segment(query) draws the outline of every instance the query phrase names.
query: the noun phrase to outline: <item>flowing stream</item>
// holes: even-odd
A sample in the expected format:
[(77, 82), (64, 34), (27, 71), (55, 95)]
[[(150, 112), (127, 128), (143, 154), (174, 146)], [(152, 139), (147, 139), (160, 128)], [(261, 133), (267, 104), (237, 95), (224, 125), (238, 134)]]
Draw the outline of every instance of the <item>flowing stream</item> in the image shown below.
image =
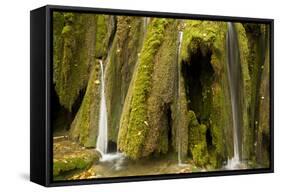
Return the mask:
[(241, 82), (240, 84), (241, 78), (241, 69), (239, 49), (238, 42), (237, 33), (234, 24), (228, 21), (228, 29), (226, 46), (227, 50), (227, 67), (229, 86), (230, 90), (231, 108), (232, 112), (233, 132), (233, 157), (228, 160), (226, 167), (228, 169), (232, 169), (239, 168), (240, 162), (239, 145), (240, 147), (239, 136), (239, 130), (241, 130), (242, 122), (241, 98)]
[(98, 151), (100, 151), (102, 155), (106, 154), (107, 153), (108, 141), (108, 135), (107, 116), (107, 112), (105, 95), (104, 86), (104, 76), (103, 61), (101, 60), (99, 60), (101, 72), (101, 85), (100, 104), (99, 127), (97, 141), (96, 147)]

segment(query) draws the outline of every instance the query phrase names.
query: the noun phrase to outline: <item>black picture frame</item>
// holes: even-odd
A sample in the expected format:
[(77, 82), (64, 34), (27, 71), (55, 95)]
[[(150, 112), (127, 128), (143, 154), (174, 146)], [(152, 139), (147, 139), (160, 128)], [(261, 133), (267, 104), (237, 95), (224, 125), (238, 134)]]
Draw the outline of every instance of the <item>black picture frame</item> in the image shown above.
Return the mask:
[[(274, 173), (274, 19), (268, 19), (221, 16), (188, 14), (182, 13), (154, 12), (146, 11), (111, 9), (66, 6), (46, 5), (46, 6), (33, 10), (30, 13), (30, 93), (30, 180), (41, 185), (48, 186), (62, 186), (88, 184), (93, 184), (119, 182), (144, 181), (154, 180), (188, 178), (203, 177), (250, 174), (265, 173)], [(52, 138), (51, 115), (52, 111), (51, 106), (52, 54), (52, 18), (51, 16), (53, 11), (76, 12), (121, 15), (136, 16), (147, 16), (171, 18), (211, 20), (244, 22), (251, 23), (264, 23), (270, 25), (270, 168), (223, 171), (200, 172), (181, 174), (156, 175), (150, 176), (136, 176), (112, 178), (102, 178), (87, 180), (57, 181), (54, 182), (52, 178)]]

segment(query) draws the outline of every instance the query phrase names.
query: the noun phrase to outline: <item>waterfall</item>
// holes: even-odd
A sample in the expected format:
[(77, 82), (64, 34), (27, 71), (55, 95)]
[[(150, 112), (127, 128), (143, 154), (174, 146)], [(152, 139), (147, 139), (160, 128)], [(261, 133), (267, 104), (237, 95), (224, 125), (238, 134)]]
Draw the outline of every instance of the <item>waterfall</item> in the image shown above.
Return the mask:
[(106, 154), (107, 152), (108, 140), (108, 136), (107, 117), (107, 112), (105, 95), (104, 86), (104, 76), (103, 61), (101, 60), (99, 60), (101, 73), (101, 89), (100, 100), (100, 104), (99, 123), (99, 127), (97, 141), (96, 146), (97, 150), (101, 152), (102, 154)]
[(233, 132), (233, 157), (228, 160), (226, 167), (228, 169), (232, 169), (239, 168), (240, 162), (239, 148), (240, 144), (239, 136), (239, 132), (242, 128), (242, 122), (241, 97), (241, 93), (242, 87), (240, 82), (242, 77), (241, 74), (241, 68), (239, 50), (237, 34), (235, 28), (234, 24), (228, 21), (228, 28), (226, 45), (227, 53), (227, 70), (229, 86), (230, 90), (231, 108), (232, 112)]
[(184, 165), (182, 164), (181, 151), (181, 145), (180, 128), (180, 121), (179, 117), (181, 116), (179, 113), (181, 112), (180, 97), (180, 76), (181, 72), (180, 61), (180, 55), (181, 47), (183, 32), (181, 31), (179, 31), (178, 38), (178, 50), (177, 55), (178, 69), (178, 116), (177, 125), (178, 145), (178, 164), (180, 165)]

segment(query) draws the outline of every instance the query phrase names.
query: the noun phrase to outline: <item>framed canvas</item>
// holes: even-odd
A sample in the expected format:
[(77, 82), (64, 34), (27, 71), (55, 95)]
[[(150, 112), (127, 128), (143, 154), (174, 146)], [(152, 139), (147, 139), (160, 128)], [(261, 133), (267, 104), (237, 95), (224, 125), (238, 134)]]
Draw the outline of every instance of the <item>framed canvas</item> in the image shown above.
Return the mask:
[(30, 180), (45, 186), (53, 186), (167, 179), (230, 175), (273, 172), (273, 19), (267, 19), (218, 16), (108, 9), (48, 5), (31, 11), (31, 103)]

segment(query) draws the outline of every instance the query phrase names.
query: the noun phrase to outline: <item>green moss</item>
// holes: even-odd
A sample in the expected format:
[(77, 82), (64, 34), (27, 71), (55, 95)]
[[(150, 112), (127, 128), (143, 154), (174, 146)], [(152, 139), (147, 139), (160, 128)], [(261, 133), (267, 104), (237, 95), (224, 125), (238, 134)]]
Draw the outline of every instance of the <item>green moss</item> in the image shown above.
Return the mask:
[(97, 58), (101, 58), (105, 56), (106, 56), (108, 48), (108, 44), (109, 36), (108, 31), (109, 33), (109, 16), (103, 15), (97, 15), (96, 33), (95, 50), (95, 54)]
[(63, 159), (59, 159), (61, 160), (54, 159), (53, 164), (53, 176), (56, 176), (64, 172), (76, 169), (83, 169), (88, 167), (93, 161), (91, 156), (89, 155), (82, 155), (78, 157), (66, 157)]
[(91, 14), (86, 14), (60, 13), (54, 12), (54, 24), (53, 28), (54, 32), (54, 64), (53, 81), (55, 85), (55, 89), (59, 98), (60, 104), (70, 111), (72, 110), (72, 106), (78, 96), (80, 91), (85, 88), (88, 77), (88, 73), (93, 60), (94, 40), (93, 36), (94, 36), (95, 21), (95, 17)]
[(62, 37), (62, 48), (57, 51), (54, 57), (56, 61), (54, 69), (54, 77), (55, 87), (61, 104), (71, 112), (73, 105), (81, 91), (87, 89), (81, 105), (71, 125), (70, 135), (74, 139), (79, 141), (83, 145), (87, 147), (94, 147), (96, 143), (97, 132), (98, 128), (99, 106), (99, 83), (100, 79), (99, 74), (99, 63), (95, 62), (95, 58), (104, 58), (107, 54), (110, 38), (114, 32), (114, 25), (109, 27), (111, 17), (104, 15), (82, 14), (76, 13), (70, 15), (66, 13), (64, 15), (65, 25), (61, 30), (61, 34), (57, 33)]
[(199, 124), (196, 117), (194, 112), (193, 111), (189, 111), (188, 113), (189, 123), (188, 130), (189, 130), (188, 134), (189, 138), (188, 142), (189, 142), (188, 146), (193, 160), (197, 166), (203, 166), (207, 164), (209, 159), (208, 158), (208, 153), (206, 139), (206, 135), (207, 127), (203, 124)]
[(93, 67), (87, 87), (86, 93), (85, 94), (81, 105), (78, 112), (77, 113), (74, 120), (71, 125), (70, 134), (71, 138), (72, 138), (78, 141), (83, 145), (87, 147), (95, 147), (97, 138), (98, 127), (99, 115), (99, 108), (100, 94), (99, 90), (100, 86), (100, 68), (98, 63), (98, 61), (94, 67)]
[(54, 139), (53, 154), (54, 154), (53, 159), (53, 176), (57, 177), (58, 176), (66, 172), (77, 169), (83, 169), (87, 168), (98, 161), (100, 157), (100, 154), (96, 151), (85, 149), (84, 149), (77, 144), (66, 139), (62, 140), (59, 141), (55, 140)]
[(117, 16), (117, 28), (115, 36), (109, 56), (109, 61), (106, 65), (105, 76), (106, 77), (105, 82), (106, 86), (105, 87), (107, 104), (108, 116), (108, 139), (116, 143), (117, 141), (117, 136), (119, 128), (119, 124), (123, 106), (135, 67), (142, 44), (143, 40), (143, 20), (141, 17), (137, 17)]
[(170, 133), (175, 126), (172, 117), (174, 112), (171, 105), (174, 99), (174, 95), (177, 89), (177, 67), (176, 63), (177, 59), (178, 37), (178, 21), (174, 20), (170, 20), (165, 30), (163, 41), (157, 53), (154, 58), (153, 64), (153, 68), (154, 66), (151, 83), (152, 84), (148, 99), (147, 100), (147, 109), (149, 129), (147, 132), (144, 146), (142, 153), (144, 157), (154, 152), (164, 154), (168, 152), (169, 148), (169, 143), (172, 142), (168, 137), (169, 131)]
[[(212, 140), (212, 148), (210, 152), (215, 157), (216, 161), (214, 159), (212, 162), (214, 167), (218, 167), (222, 165), (222, 161), (227, 159), (227, 155), (232, 156), (233, 152), (233, 144), (232, 135), (233, 133), (230, 125), (228, 129), (224, 128), (231, 123), (228, 119), (229, 117), (230, 119), (230, 112), (231, 108), (227, 106), (227, 101), (225, 97), (225, 94), (221, 86), (217, 83), (216, 83), (212, 85), (213, 103), (212, 108), (212, 112), (210, 116), (210, 125)], [(228, 137), (226, 140), (226, 136)]]
[[(198, 65), (198, 63), (192, 63), (191, 57), (195, 55), (201, 55), (206, 59), (210, 55), (211, 70), (207, 71), (206, 66), (198, 78), (202, 87), (201, 92), (196, 94), (203, 94), (198, 97), (190, 95), (188, 85), (186, 85), (187, 89), (186, 98), (190, 103), (187, 106), (196, 109), (196, 115), (200, 120), (200, 122), (206, 124), (205, 129), (210, 132), (209, 140), (206, 144), (206, 140), (201, 144), (197, 144), (197, 147), (194, 147), (192, 133), (188, 135), (190, 154), (196, 156), (194, 158), (200, 166), (210, 164), (214, 167), (218, 167), (222, 164), (223, 160), (227, 159), (227, 152), (232, 153), (231, 140), (226, 142), (225, 137), (227, 135), (232, 135), (230, 129), (228, 128), (231, 110), (229, 93), (228, 92), (228, 83), (226, 74), (226, 40), (227, 26), (225, 22), (205, 21), (197, 21), (189, 20), (184, 23), (183, 37), (180, 58), (184, 65)], [(188, 79), (192, 77), (187, 76), (185, 82), (186, 84), (190, 83)]]
[[(269, 127), (269, 122), (263, 123), (264, 117), (270, 113), (264, 111), (268, 110), (266, 103), (269, 101), (265, 101), (267, 98), (267, 92), (269, 89), (264, 87), (266, 83), (264, 82), (269, 80), (267, 76), (266, 79), (268, 79), (262, 82), (264, 77), (269, 75), (262, 70), (266, 68), (266, 58), (269, 51), (268, 50), (269, 43), (268, 36), (268, 29), (266, 25), (262, 24), (243, 24), (244, 28), (245, 28), (248, 41), (249, 50), (248, 61), (248, 66), (249, 70), (251, 91), (250, 104), (249, 125), (245, 130), (244, 149), (243, 153), (245, 159), (249, 159), (256, 163), (255, 160), (262, 159), (260, 153), (265, 154), (264, 159), (268, 158), (267, 150), (263, 151), (261, 145), (265, 146), (268, 144), (261, 144), (261, 136), (267, 139), (269, 138), (260, 132), (260, 127)], [(260, 99), (261, 95), (266, 99), (262, 100)], [(263, 104), (261, 112), (260, 104)], [(259, 126), (261, 122), (264, 126)], [(258, 142), (254, 146), (255, 140)], [(263, 93), (260, 91), (263, 90)]]
[(147, 101), (148, 95), (151, 89), (151, 79), (153, 71), (153, 61), (154, 57), (158, 50), (161, 44), (164, 37), (165, 28), (169, 21), (165, 19), (153, 19), (149, 26), (147, 34), (145, 38), (143, 47), (140, 55), (139, 62), (137, 70), (136, 79), (133, 81), (134, 85), (132, 89), (132, 96), (128, 104), (131, 107), (127, 107), (127, 111), (123, 112), (121, 119), (119, 135), (118, 136), (118, 146), (121, 151), (125, 152), (125, 154), (134, 159), (140, 158), (142, 155), (142, 149), (146, 136), (147, 132), (149, 128), (147, 112)]
[(225, 54), (225, 44), (226, 24), (225, 22), (205, 21), (193, 20), (189, 20), (185, 22), (185, 27), (183, 33), (183, 37), (180, 58), (180, 60), (184, 60), (188, 62), (190, 61), (190, 56), (198, 51), (198, 49), (205, 55), (209, 49), (212, 53), (212, 58), (211, 62), (215, 72), (219, 74), (222, 70), (223, 66), (221, 62)]

